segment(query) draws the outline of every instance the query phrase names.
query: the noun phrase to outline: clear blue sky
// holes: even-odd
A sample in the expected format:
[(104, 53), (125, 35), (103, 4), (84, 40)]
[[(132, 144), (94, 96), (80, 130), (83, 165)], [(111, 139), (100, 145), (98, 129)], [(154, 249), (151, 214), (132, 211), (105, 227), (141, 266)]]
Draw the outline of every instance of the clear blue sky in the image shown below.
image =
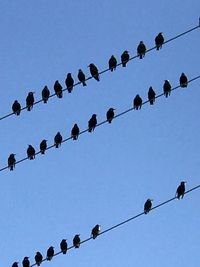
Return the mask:
[[(200, 183), (199, 131), (200, 127), (199, 89), (200, 80), (190, 84), (188, 88), (174, 91), (169, 98), (159, 98), (154, 106), (146, 105), (139, 111), (130, 113), (96, 129), (94, 133), (81, 135), (77, 142), (71, 140), (57, 149), (50, 149), (45, 156), (38, 155), (34, 161), (26, 161), (17, 165), (14, 173), (7, 170), (0, 173), (1, 202), (0, 217), (0, 265), (9, 267), (15, 261), (22, 261), (24, 256), (29, 256), (32, 264), (37, 250), (46, 256), (46, 250), (51, 244), (58, 252), (61, 239), (66, 237), (70, 246), (74, 235), (80, 232), (82, 240), (90, 236), (91, 228), (98, 222), (105, 229), (142, 211), (145, 200), (150, 197), (154, 199), (154, 205), (174, 196), (177, 186), (181, 180), (187, 180), (188, 189)], [(58, 79), (63, 85), (67, 73), (71, 72), (75, 80), (79, 67), (89, 76), (87, 65), (94, 63), (101, 70), (107, 67), (108, 60), (113, 53), (120, 60), (121, 53), (126, 49), (135, 56), (137, 44), (143, 39), (148, 49), (153, 46), (155, 37), (160, 31), (168, 39), (198, 24), (200, 2), (175, 0), (171, 3), (167, 1), (126, 1), (67, 0), (50, 1), (0, 0), (0, 75), (1, 83), (0, 106), (0, 116), (10, 112), (12, 103), (16, 98), (23, 105), (28, 91), (35, 91), (35, 99), (39, 101), (42, 88), (47, 84), (52, 93), (54, 81)], [(65, 92), (63, 99), (51, 98), (48, 104), (35, 105), (31, 112), (24, 111), (19, 117), (13, 116), (1, 121), (0, 142), (0, 165), (5, 167), (9, 153), (16, 153), (17, 160), (26, 156), (27, 145), (32, 144), (37, 150), (41, 140), (45, 138), (51, 146), (55, 134), (60, 131), (64, 137), (68, 137), (74, 123), (78, 123), (81, 130), (85, 129), (92, 114), (96, 113), (99, 121), (104, 120), (107, 108), (114, 107), (118, 113), (132, 106), (132, 100), (138, 92), (142, 98), (146, 99), (149, 86), (153, 86), (157, 93), (161, 93), (164, 79), (169, 79), (173, 87), (178, 84), (180, 73), (184, 72), (191, 78), (200, 75), (199, 64), (200, 30), (196, 31), (165, 45), (161, 51), (153, 51), (147, 54), (144, 60), (137, 59), (129, 63), (126, 68), (119, 67), (114, 73), (107, 72), (100, 77), (101, 81), (90, 80), (87, 87), (77, 86), (71, 95)], [(186, 196), (182, 201), (175, 201), (140, 218), (82, 245), (79, 250), (71, 249), (66, 256), (59, 255), (50, 262), (44, 262), (42, 266), (52, 267), (71, 266), (82, 267), (91, 266), (140, 267), (199, 266), (199, 200), (200, 192), (196, 191)]]

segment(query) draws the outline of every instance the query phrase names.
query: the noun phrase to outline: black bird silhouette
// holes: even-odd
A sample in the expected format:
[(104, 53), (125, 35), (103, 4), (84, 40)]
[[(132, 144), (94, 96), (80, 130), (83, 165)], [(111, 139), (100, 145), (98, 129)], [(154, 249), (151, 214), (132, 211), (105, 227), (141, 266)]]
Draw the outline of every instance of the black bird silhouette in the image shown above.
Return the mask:
[(32, 107), (33, 109), (34, 99), (34, 92), (29, 92), (26, 98), (26, 103), (27, 111), (31, 111)]
[(74, 236), (73, 241), (73, 245), (75, 248), (79, 248), (80, 246), (80, 241), (81, 243), (80, 236), (79, 234), (78, 234)]
[(140, 94), (137, 94), (133, 101), (133, 105), (134, 109), (139, 110), (137, 109), (141, 109), (142, 105), (142, 98), (138, 95)]
[(99, 234), (101, 230), (100, 227), (100, 225), (99, 224), (95, 225), (96, 226), (92, 229), (91, 234), (92, 238), (95, 239)]
[(15, 154), (10, 154), (10, 156), (8, 158), (8, 166), (11, 172), (12, 170), (13, 172), (13, 170), (15, 167), (16, 159), (15, 158)]
[(12, 267), (18, 267), (18, 262), (14, 262), (12, 265)]
[(154, 200), (150, 199), (147, 199), (147, 200), (144, 205), (144, 212), (145, 214), (149, 213), (150, 209), (151, 211), (152, 205), (152, 201)]
[(54, 89), (55, 93), (56, 94), (58, 98), (62, 98), (63, 94), (62, 89), (62, 87), (58, 80), (56, 80), (54, 85)]
[(43, 257), (41, 253), (40, 252), (36, 252), (35, 259), (35, 264), (36, 262), (37, 266), (41, 266), (39, 265), (42, 263)]
[(129, 54), (127, 50), (126, 50), (122, 53), (121, 58), (122, 67), (126, 67), (126, 65), (130, 59), (130, 58)]
[(170, 96), (171, 92), (171, 85), (169, 81), (167, 80), (165, 80), (163, 87), (163, 91), (166, 98), (169, 96)]
[(79, 69), (78, 74), (78, 78), (80, 82), (81, 82), (83, 86), (86, 86), (87, 85), (85, 81), (86, 80), (85, 75), (81, 69)]
[(47, 86), (45, 86), (42, 91), (42, 99), (44, 103), (47, 103), (48, 100), (50, 95), (50, 92)]
[(109, 68), (111, 71), (116, 70), (117, 65), (117, 61), (115, 57), (114, 56), (113, 54), (109, 60), (108, 65), (109, 63)]
[(180, 82), (180, 86), (183, 88), (187, 87), (188, 83), (188, 79), (186, 75), (184, 74), (186, 73), (182, 73), (179, 80)]
[(62, 140), (62, 134), (61, 136), (60, 132), (57, 132), (57, 133), (54, 138), (54, 144), (57, 149), (59, 146), (61, 146)]
[(30, 264), (29, 257), (24, 257), (24, 258), (22, 262), (22, 266), (25, 267), (30, 267)]
[(95, 128), (97, 124), (97, 121), (96, 116), (98, 115), (95, 114), (94, 113), (88, 122), (88, 132), (90, 132), (94, 131)]
[(33, 146), (31, 145), (29, 145), (27, 151), (27, 157), (31, 160), (35, 159), (35, 150)]
[(137, 48), (137, 53), (140, 59), (142, 59), (145, 55), (146, 51), (146, 47), (144, 43), (142, 42), (144, 41), (140, 41), (140, 42)]
[(62, 239), (61, 243), (60, 244), (60, 248), (63, 254), (66, 254), (67, 252), (68, 245), (66, 241), (66, 239)]
[(155, 42), (156, 48), (157, 50), (161, 49), (164, 42), (164, 38), (162, 34), (162, 32), (160, 32), (155, 38)]
[(12, 106), (12, 110), (15, 115), (19, 116), (21, 111), (21, 107), (20, 103), (16, 100), (15, 100)]
[(45, 140), (42, 140), (40, 144), (40, 148), (41, 154), (45, 154), (45, 150), (47, 149), (47, 140), (43, 139)]
[(116, 109), (113, 108), (111, 108), (107, 111), (106, 116), (108, 123), (111, 123), (113, 119), (115, 114), (114, 115), (114, 110)]
[(179, 199), (184, 197), (185, 191), (185, 183), (187, 182), (183, 181), (182, 181), (178, 187), (176, 193), (176, 197)]
[(73, 89), (74, 83), (74, 79), (72, 77), (71, 73), (68, 73), (65, 81), (66, 86), (69, 93), (71, 93)]
[(73, 140), (77, 140), (80, 132), (79, 128), (77, 124), (74, 124), (74, 125), (71, 131), (71, 136)]
[(99, 74), (97, 67), (92, 63), (88, 66), (90, 68), (90, 72), (93, 78), (97, 80), (98, 81), (100, 81)]
[(52, 246), (50, 246), (47, 251), (47, 256), (46, 257), (48, 261), (52, 260), (52, 259), (54, 255), (54, 247)]
[(152, 87), (150, 87), (148, 93), (148, 99), (150, 103), (150, 105), (153, 105), (155, 101), (156, 94)]

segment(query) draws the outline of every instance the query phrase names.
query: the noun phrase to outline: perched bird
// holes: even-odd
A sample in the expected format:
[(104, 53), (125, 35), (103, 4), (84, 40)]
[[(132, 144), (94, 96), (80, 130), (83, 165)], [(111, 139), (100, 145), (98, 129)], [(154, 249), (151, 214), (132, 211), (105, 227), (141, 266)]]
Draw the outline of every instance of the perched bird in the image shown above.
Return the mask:
[(115, 57), (114, 56), (113, 54), (109, 60), (108, 65), (109, 63), (109, 68), (111, 71), (116, 70), (117, 65), (117, 61)]
[(75, 248), (79, 248), (80, 246), (80, 241), (81, 243), (80, 236), (79, 234), (78, 234), (74, 236), (73, 241), (73, 245)]
[(182, 73), (179, 80), (180, 82), (180, 87), (184, 88), (187, 87), (188, 83), (188, 79), (186, 75), (184, 74), (186, 73)]
[(146, 51), (146, 47), (144, 43), (142, 42), (144, 41), (140, 41), (140, 42), (137, 48), (137, 53), (140, 59), (142, 59), (145, 55)]
[(57, 132), (57, 133), (54, 138), (54, 144), (57, 149), (59, 146), (61, 146), (62, 140), (62, 134), (61, 136), (60, 132)]
[(92, 238), (94, 239), (99, 235), (101, 228), (100, 230), (100, 225), (99, 224), (95, 225), (96, 226), (92, 229), (91, 234)]
[(162, 34), (162, 32), (160, 32), (155, 38), (155, 42), (156, 48), (157, 50), (161, 49), (164, 42), (164, 38)]
[(182, 199), (183, 198), (185, 193), (185, 183), (187, 182), (183, 181), (182, 181), (178, 187), (176, 192), (176, 196), (179, 200), (181, 196)]
[(33, 109), (34, 99), (34, 92), (29, 92), (26, 98), (26, 103), (27, 111), (31, 111), (32, 107)]
[(134, 109), (139, 110), (137, 109), (141, 109), (142, 105), (142, 98), (138, 95), (140, 94), (137, 94), (133, 101), (133, 103)]
[(155, 98), (156, 94), (152, 87), (150, 87), (148, 93), (148, 99), (150, 103), (150, 105), (153, 105), (155, 101)]
[(24, 258), (22, 262), (22, 266), (25, 267), (30, 267), (30, 264), (29, 257), (24, 257)]
[(63, 254), (66, 254), (67, 252), (68, 245), (66, 241), (66, 239), (62, 239), (61, 243), (60, 244), (60, 248)]
[(40, 148), (41, 154), (45, 154), (45, 150), (47, 149), (47, 140), (43, 139), (45, 140), (42, 140), (40, 144)]
[(127, 50), (126, 50), (122, 53), (121, 58), (121, 62), (123, 67), (126, 67), (126, 65), (128, 62), (130, 58), (129, 54)]
[(18, 267), (18, 262), (14, 262), (12, 265), (12, 267)]
[(42, 91), (42, 99), (44, 103), (47, 103), (48, 100), (50, 95), (50, 92), (47, 86), (45, 86)]
[(37, 266), (41, 266), (39, 265), (42, 263), (43, 257), (41, 253), (40, 252), (36, 252), (35, 259), (35, 264), (36, 262)]
[(29, 145), (27, 151), (27, 157), (31, 160), (35, 159), (35, 150), (33, 146), (31, 145)]
[(68, 73), (65, 81), (66, 86), (69, 93), (71, 93), (73, 89), (74, 83), (74, 79), (72, 77), (71, 73)]
[(80, 132), (79, 128), (77, 124), (74, 124), (74, 125), (71, 131), (71, 136), (73, 140), (77, 140)]
[(52, 246), (50, 246), (47, 251), (47, 256), (46, 257), (48, 261), (52, 260), (52, 259), (54, 255), (54, 247)]
[(21, 107), (20, 103), (16, 100), (15, 100), (12, 106), (12, 110), (15, 115), (19, 116), (21, 111)]
[(90, 72), (93, 78), (94, 78), (98, 81), (100, 81), (99, 77), (99, 73), (97, 68), (92, 62), (88, 67), (90, 68)]
[(63, 94), (62, 89), (62, 87), (58, 80), (56, 80), (54, 85), (54, 89), (55, 93), (56, 94), (58, 98), (62, 98)]
[(151, 210), (152, 206), (152, 201), (154, 200), (150, 199), (147, 199), (147, 200), (144, 205), (144, 213), (146, 214)]
[(114, 110), (116, 109), (113, 108), (111, 108), (107, 111), (106, 116), (108, 123), (111, 123), (113, 119), (115, 114), (114, 115)]
[(13, 172), (13, 170), (15, 167), (16, 159), (15, 158), (15, 154), (10, 154), (10, 156), (8, 158), (8, 166), (11, 172), (12, 170)]
[(163, 87), (163, 91), (166, 98), (169, 96), (170, 96), (171, 92), (171, 85), (169, 81), (167, 80), (165, 80)]
[(86, 80), (85, 75), (81, 69), (79, 69), (78, 74), (78, 78), (80, 82), (81, 82), (83, 86), (86, 86), (87, 85), (85, 81)]
[(88, 122), (88, 132), (90, 132), (94, 131), (95, 128), (97, 124), (97, 121), (96, 116), (98, 115), (95, 114), (94, 113)]

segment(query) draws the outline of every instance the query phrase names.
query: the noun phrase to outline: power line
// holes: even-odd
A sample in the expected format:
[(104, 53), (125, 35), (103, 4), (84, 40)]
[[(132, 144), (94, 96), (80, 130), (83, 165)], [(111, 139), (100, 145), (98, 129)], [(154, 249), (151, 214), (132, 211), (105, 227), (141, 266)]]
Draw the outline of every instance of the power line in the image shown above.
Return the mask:
[[(113, 119), (115, 119), (131, 111), (133, 111), (135, 110), (134, 107), (132, 107), (116, 115), (115, 115)], [(30, 158), (26, 157), (21, 159), (17, 161), (16, 161), (15, 165), (20, 163), (24, 161), (29, 159)], [(189, 80), (188, 83), (190, 83), (200, 78), (200, 75), (197, 76)], [(108, 122), (109, 121), (105, 120), (96, 125), (96, 128)], [(64, 143), (72, 139), (72, 136), (69, 137), (61, 141), (63, 142), (60, 143)], [(177, 90), (177, 89), (181, 87), (180, 85), (177, 86), (172, 88), (171, 91)], [(88, 132), (88, 128), (79, 133), (79, 135), (83, 134), (87, 132)], [(0, 172), (10, 167), (8, 165), (0, 169)], [(47, 147), (46, 150), (48, 150), (56, 146), (55, 145), (55, 144), (52, 145)], [(158, 95), (154, 98), (158, 98), (164, 95), (164, 93), (162, 93)], [(142, 105), (148, 104), (147, 103), (151, 101), (147, 100), (142, 103)], [(39, 151), (35, 153), (35, 156), (42, 153)]]
[[(199, 28), (200, 28), (200, 21), (199, 24), (196, 26), (187, 30), (187, 31), (181, 33), (165, 41), (163, 44), (165, 44), (170, 42), (187, 34)], [(1, 117), (0, 116), (0, 120), (2, 120), (7, 118), (15, 114), (14, 112), (10, 113), (9, 113)], [(100, 75), (106, 72), (110, 71), (110, 69), (108, 67), (107, 69), (100, 71), (99, 74)], [(146, 50), (146, 54), (147, 53), (157, 48), (155, 46), (151, 48)], [(43, 102), (43, 99), (41, 99), (39, 100), (34, 102), (33, 105), (39, 104), (39, 103)], [(139, 55), (134, 55), (136, 56), (130, 57), (129, 61), (130, 61), (137, 58), (138, 56)], [(20, 112), (28, 108), (25, 105), (24, 107), (20, 109)], [(75, 87), (80, 84), (82, 83), (80, 82), (78, 82), (74, 84), (73, 87)], [(56, 94), (54, 93), (50, 95), (49, 98), (56, 96)], [(85, 81), (92, 79), (92, 76), (89, 76)], [(123, 64), (121, 62), (116, 65), (118, 67)], [(66, 88), (61, 90), (63, 91), (62, 92), (66, 91), (68, 89)]]

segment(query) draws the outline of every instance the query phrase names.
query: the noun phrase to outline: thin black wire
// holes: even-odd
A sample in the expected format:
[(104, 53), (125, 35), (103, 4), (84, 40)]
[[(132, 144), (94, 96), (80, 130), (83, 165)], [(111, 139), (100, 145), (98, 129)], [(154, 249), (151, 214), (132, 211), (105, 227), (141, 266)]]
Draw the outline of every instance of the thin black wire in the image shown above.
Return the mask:
[[(125, 224), (139, 217), (140, 217), (146, 213), (142, 212), (121, 222), (99, 233), (99, 235), (102, 235), (108, 232)], [(177, 199), (177, 197), (175, 196), (151, 208), (151, 211), (161, 207)], [(186, 191), (185, 194), (187, 194), (195, 190), (200, 188), (200, 184)], [(85, 243), (94, 238), (90, 237), (80, 242), (80, 244), (81, 244)], [(53, 257), (58, 256), (56, 255), (62, 254), (62, 251), (58, 251), (60, 252), (55, 253)], [(75, 247), (72, 244), (67, 250), (67, 251)], [(38, 265), (35, 263), (31, 265), (29, 266), (31, 267)], [(47, 261), (47, 258), (46, 258), (42, 260), (42, 262)]]
[[(135, 110), (134, 107), (132, 107), (116, 115), (115, 115), (113, 119), (115, 119), (131, 111), (133, 111)], [(24, 161), (30, 159), (27, 157), (24, 158), (18, 161), (16, 161), (15, 165), (16, 165)], [(188, 83), (190, 83), (200, 78), (200, 75), (189, 80)], [(105, 120), (96, 125), (96, 128), (108, 122), (109, 121)], [(60, 143), (63, 143), (68, 141), (73, 138), (72, 137), (72, 136), (69, 137), (65, 139)], [(179, 85), (175, 87), (170, 90), (172, 91), (176, 90), (182, 86)], [(88, 132), (88, 128), (79, 133), (79, 135), (83, 134), (87, 132)], [(8, 165), (0, 169), (0, 172), (10, 167)], [(48, 150), (56, 146), (54, 144), (50, 146), (48, 146), (46, 150)], [(164, 95), (164, 93), (162, 93), (158, 95), (154, 98), (158, 98)], [(151, 101), (147, 100), (142, 103), (142, 105), (148, 104), (147, 103)], [(35, 153), (35, 156), (42, 153), (39, 151)]]
[[(162, 44), (164, 44), (168, 43), (176, 39), (193, 31), (199, 28), (200, 28), (200, 23), (196, 26), (190, 29), (167, 40)], [(14, 112), (7, 114), (1, 117), (0, 116), (0, 120), (1, 120), (5, 119), (15, 114)], [(99, 72), (99, 76), (100, 75), (106, 72), (110, 71), (110, 69), (108, 68), (104, 70)], [(155, 46), (151, 48), (146, 50), (146, 54), (147, 53), (157, 48)], [(33, 105), (35, 105), (39, 103), (43, 102), (43, 99), (41, 99), (39, 100), (34, 102)], [(130, 61), (137, 58), (138, 56), (139, 55), (134, 55), (136, 56), (130, 57), (129, 61)], [(80, 82), (78, 82), (73, 85), (73, 88), (78, 85), (82, 83)], [(50, 95), (49, 98), (56, 96), (56, 94), (54, 93)], [(89, 76), (85, 81), (92, 79), (92, 76)], [(26, 106), (20, 109), (22, 111), (28, 108)], [(121, 62), (116, 65), (117, 67), (123, 64)], [(66, 88), (61, 91), (63, 92), (67, 90), (67, 88)]]

